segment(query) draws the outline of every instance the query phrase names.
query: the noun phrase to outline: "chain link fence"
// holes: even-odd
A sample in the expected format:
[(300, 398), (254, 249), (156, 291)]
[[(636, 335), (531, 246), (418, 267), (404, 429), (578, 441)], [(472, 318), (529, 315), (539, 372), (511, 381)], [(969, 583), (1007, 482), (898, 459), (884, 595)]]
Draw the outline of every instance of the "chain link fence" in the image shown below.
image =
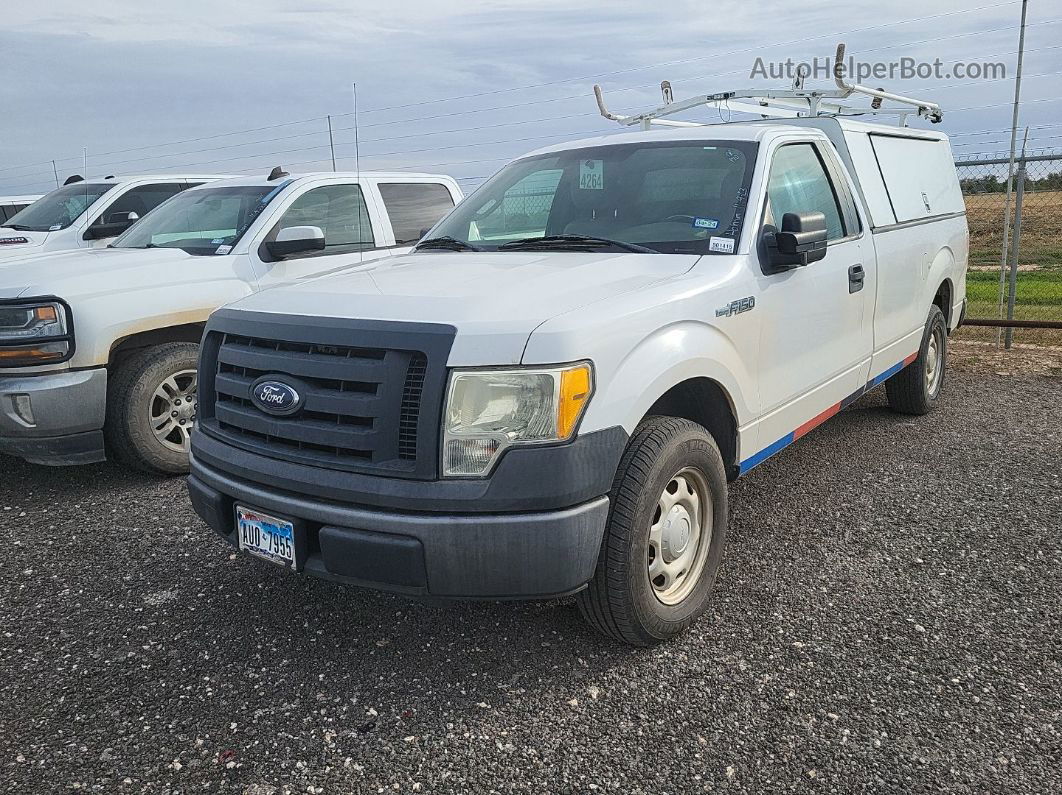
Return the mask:
[[(1062, 153), (1021, 157), (1016, 160), (1010, 205), (1011, 223), (1004, 262), (1004, 230), (1006, 211), (1008, 158), (957, 161), (956, 166), (965, 200), (970, 231), (970, 267), (967, 286), (968, 318), (987, 320), (1010, 320), (1043, 324), (1062, 324)], [(995, 328), (968, 326), (961, 332), (964, 337), (1055, 345), (1062, 344), (1062, 328), (1020, 328), (1001, 331)]]

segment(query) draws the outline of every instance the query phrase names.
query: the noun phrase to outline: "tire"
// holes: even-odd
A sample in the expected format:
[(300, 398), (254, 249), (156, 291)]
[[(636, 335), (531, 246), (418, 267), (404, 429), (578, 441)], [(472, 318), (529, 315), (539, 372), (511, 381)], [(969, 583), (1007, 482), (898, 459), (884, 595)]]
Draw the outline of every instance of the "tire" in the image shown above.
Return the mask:
[(886, 390), (890, 408), (896, 412), (912, 415), (925, 415), (935, 407), (945, 380), (948, 335), (944, 315), (938, 306), (933, 305), (930, 310), (918, 355), (914, 361), (886, 382)]
[[(727, 522), (727, 477), (717, 443), (705, 428), (688, 420), (669, 417), (649, 417), (635, 431), (622, 458), (610, 494), (611, 507), (595, 574), (588, 587), (577, 595), (577, 604), (586, 621), (603, 634), (633, 646), (649, 646), (675, 637), (688, 629), (707, 607), (723, 554)], [(689, 490), (704, 492), (699, 511), (688, 511), (690, 503), (678, 504), (666, 515), (678, 518), (669, 525), (657, 511), (674, 499), (688, 499)], [(688, 553), (696, 534), (691, 530), (686, 545), (682, 545), (682, 523), (694, 515), (699, 515), (701, 530), (696, 552)], [(652, 572), (680, 566), (687, 552), (688, 572), (684, 577), (675, 577), (668, 592), (668, 575), (651, 580)], [(688, 488), (671, 494), (671, 487), (682, 482)]]
[[(109, 452), (123, 464), (150, 473), (170, 475), (186, 473), (188, 469), (188, 441), (196, 410), (196, 374), (198, 351), (198, 344), (178, 342), (150, 347), (136, 353), (121, 363), (109, 377), (105, 435)], [(168, 421), (157, 434), (155, 430), (160, 424), (151, 422), (153, 417)]]

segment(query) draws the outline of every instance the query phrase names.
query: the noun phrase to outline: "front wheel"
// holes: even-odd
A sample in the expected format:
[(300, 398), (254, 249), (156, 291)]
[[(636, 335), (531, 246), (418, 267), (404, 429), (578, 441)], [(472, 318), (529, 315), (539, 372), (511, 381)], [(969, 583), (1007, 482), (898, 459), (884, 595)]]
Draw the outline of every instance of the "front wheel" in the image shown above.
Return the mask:
[(621, 461), (610, 496), (610, 514), (595, 574), (589, 585), (576, 599), (586, 621), (600, 632), (631, 645), (648, 646), (674, 637), (684, 632), (707, 607), (724, 548), (727, 520), (727, 480), (723, 461), (713, 437), (703, 427), (688, 420), (669, 417), (650, 417), (637, 428)]
[(933, 409), (944, 383), (947, 353), (947, 329), (944, 316), (940, 308), (934, 304), (930, 310), (918, 355), (914, 361), (886, 382), (886, 391), (890, 408), (900, 413), (915, 415), (924, 415)]
[(110, 376), (109, 383), (105, 432), (109, 450), (124, 464), (145, 471), (161, 474), (180, 474), (188, 471), (190, 436), (197, 412), (197, 363), (198, 345), (191, 343), (169, 343), (142, 350), (121, 363)]

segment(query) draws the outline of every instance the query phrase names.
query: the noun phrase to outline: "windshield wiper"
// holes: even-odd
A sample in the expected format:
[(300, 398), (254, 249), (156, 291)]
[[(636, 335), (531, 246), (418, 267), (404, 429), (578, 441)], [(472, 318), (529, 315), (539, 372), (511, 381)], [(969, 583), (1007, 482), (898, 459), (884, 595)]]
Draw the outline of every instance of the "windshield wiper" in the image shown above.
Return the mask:
[(436, 249), (456, 251), (480, 251), (480, 248), (464, 241), (448, 236), (442, 236), (420, 241), (414, 248), (414, 250), (430, 249)]
[(628, 252), (657, 254), (661, 252), (639, 245), (600, 237), (571, 234), (562, 234), (527, 238), (511, 241), (500, 246), (497, 250), (511, 250), (568, 249), (583, 250), (608, 246), (614, 247)]
[(12, 229), (16, 231), (46, 231), (34, 227), (16, 224), (4, 224), (2, 228), (7, 228)]

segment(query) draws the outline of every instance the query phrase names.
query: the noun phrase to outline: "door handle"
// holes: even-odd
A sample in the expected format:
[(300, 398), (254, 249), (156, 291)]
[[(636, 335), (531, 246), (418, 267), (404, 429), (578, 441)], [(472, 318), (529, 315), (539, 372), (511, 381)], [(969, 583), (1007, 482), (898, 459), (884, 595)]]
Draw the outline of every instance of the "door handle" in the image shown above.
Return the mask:
[(849, 294), (854, 293), (863, 289), (865, 278), (865, 270), (861, 264), (856, 264), (848, 268)]

